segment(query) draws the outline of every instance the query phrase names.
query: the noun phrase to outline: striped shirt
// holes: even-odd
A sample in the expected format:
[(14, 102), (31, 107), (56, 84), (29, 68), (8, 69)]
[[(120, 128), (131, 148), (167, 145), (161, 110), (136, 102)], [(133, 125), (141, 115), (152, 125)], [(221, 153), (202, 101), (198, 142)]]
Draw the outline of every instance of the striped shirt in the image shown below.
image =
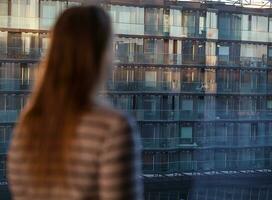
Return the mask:
[(29, 177), (24, 160), (20, 153), (20, 137), (14, 137), (11, 144), (8, 157), (8, 175), (11, 192), (14, 200), (37, 200), (41, 199), (52, 200), (59, 200), (63, 199), (68, 200), (85, 200), (89, 199), (102, 200), (142, 200), (141, 168), (140, 157), (140, 147), (139, 138), (133, 124), (129, 118), (112, 109), (100, 106), (98, 106), (87, 114), (82, 117), (77, 128), (77, 135), (69, 154), (69, 162), (67, 162), (69, 188), (60, 187), (55, 184), (57, 180), (57, 165), (55, 170), (56, 174), (49, 174), (47, 178), (50, 180), (50, 186), (44, 187), (28, 187)]

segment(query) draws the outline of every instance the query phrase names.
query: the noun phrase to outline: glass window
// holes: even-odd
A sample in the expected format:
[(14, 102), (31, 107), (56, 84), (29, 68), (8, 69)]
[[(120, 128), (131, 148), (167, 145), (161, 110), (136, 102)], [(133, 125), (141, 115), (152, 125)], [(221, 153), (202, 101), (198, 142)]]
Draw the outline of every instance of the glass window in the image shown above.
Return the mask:
[(192, 127), (182, 127), (181, 130), (181, 138), (184, 139), (190, 139), (191, 141), (192, 137)]
[(268, 109), (272, 109), (272, 100), (267, 100), (267, 107)]
[(146, 71), (145, 74), (145, 86), (148, 87), (156, 87), (156, 71)]
[(61, 11), (63, 11), (67, 6), (66, 2), (64, 1), (49, 1), (41, 0), (40, 5), (40, 28), (43, 29), (48, 29), (53, 25), (54, 21)]
[(219, 55), (228, 56), (229, 54), (229, 47), (227, 46), (220, 46), (219, 49)]
[(272, 17), (270, 17), (269, 20), (269, 32), (272, 32)]
[(30, 17), (38, 17), (38, 10), (39, 12), (38, 4), (39, 6), (38, 1), (20, 0), (11, 0), (11, 16)]
[(142, 163), (143, 161), (143, 170), (148, 172), (149, 170), (153, 170), (154, 168), (154, 155), (152, 154), (144, 153), (143, 156), (142, 161), (143, 159)]
[(7, 16), (8, 14), (8, 0), (1, 0), (0, 3), (0, 16)]
[(215, 29), (217, 28), (217, 13), (213, 12), (207, 12), (207, 27)]
[[(151, 96), (145, 96), (144, 101), (144, 105), (143, 105), (145, 110), (154, 111), (156, 111), (156, 100), (157, 100), (155, 96), (153, 95)], [(146, 112), (147, 116), (149, 114), (153, 114), (151, 113)]]
[(127, 24), (131, 23), (130, 16), (131, 12), (129, 8), (124, 6), (121, 6), (120, 8), (119, 17), (118, 21), (121, 23), (123, 23)]
[(220, 151), (216, 151), (215, 154), (215, 159), (214, 157), (215, 163), (215, 167), (218, 169), (224, 169), (226, 167), (226, 163), (227, 157), (226, 152)]
[(267, 32), (268, 30), (268, 17), (258, 16), (256, 18), (256, 31), (263, 32)]
[(143, 124), (142, 127), (142, 133), (141, 131), (142, 138), (155, 138), (156, 128), (155, 130), (155, 125), (153, 124)]
[(159, 8), (145, 8), (145, 32), (146, 34), (161, 35), (163, 34), (164, 26), (164, 18), (163, 9)]
[(193, 109), (193, 100), (188, 100), (190, 99), (186, 100), (182, 100), (182, 110), (185, 111), (192, 111)]
[(0, 127), (0, 144), (1, 144), (5, 143), (6, 139), (5, 133), (5, 129), (2, 127)]
[(268, 49), (268, 57), (271, 57), (272, 59), (272, 46), (269, 46)]
[(172, 9), (170, 10), (172, 23), (171, 23), (174, 27), (177, 26), (181, 26), (182, 12), (183, 11), (179, 10)]

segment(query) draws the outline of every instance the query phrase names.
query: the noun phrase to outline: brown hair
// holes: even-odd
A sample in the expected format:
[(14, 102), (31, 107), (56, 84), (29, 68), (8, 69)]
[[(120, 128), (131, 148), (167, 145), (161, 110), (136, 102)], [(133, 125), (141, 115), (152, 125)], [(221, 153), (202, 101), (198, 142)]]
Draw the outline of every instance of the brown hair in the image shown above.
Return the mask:
[(87, 7), (76, 7), (70, 8), (63, 12), (57, 21), (52, 32), (51, 46), (43, 64), (40, 66), (41, 70), (41, 75), (30, 99), (22, 113), (15, 130), (15, 137), (20, 137), (22, 142), (22, 153), (28, 165), (28, 171), (31, 176), (32, 184), (46, 184), (46, 177), (48, 173), (54, 173), (53, 166), (58, 166), (58, 170), (61, 181), (61, 184), (65, 184), (67, 170), (65, 166), (68, 144), (72, 141), (75, 136), (75, 129), (81, 115), (92, 107), (92, 100), (102, 78), (105, 66), (103, 63), (103, 59), (107, 50), (111, 42), (111, 23), (110, 18), (104, 10), (96, 6), (89, 6)]

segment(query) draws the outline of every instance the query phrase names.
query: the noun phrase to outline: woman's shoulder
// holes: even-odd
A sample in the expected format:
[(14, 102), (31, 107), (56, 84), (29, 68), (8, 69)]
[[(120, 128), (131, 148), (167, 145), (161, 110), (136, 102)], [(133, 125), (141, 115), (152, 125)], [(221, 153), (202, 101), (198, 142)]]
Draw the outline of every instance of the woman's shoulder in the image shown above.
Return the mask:
[(132, 116), (129, 115), (129, 114), (115, 108), (109, 105), (99, 104), (95, 104), (89, 111), (83, 115), (83, 120), (91, 122), (95, 122), (98, 126), (98, 124), (102, 124), (109, 129), (120, 129), (125, 127), (126, 128), (132, 128), (135, 126), (135, 122)]

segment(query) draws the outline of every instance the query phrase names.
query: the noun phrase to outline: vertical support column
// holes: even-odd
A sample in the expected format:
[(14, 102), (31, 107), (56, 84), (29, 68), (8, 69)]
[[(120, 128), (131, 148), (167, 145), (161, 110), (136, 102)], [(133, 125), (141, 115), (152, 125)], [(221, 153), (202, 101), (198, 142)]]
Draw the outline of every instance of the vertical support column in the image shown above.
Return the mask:
[(164, 62), (163, 63), (167, 65), (169, 64), (169, 39), (164, 39), (164, 51), (163, 49), (164, 57)]
[(8, 16), (11, 16), (11, 5), (12, 7), (11, 2), (12, 0), (8, 0)]

